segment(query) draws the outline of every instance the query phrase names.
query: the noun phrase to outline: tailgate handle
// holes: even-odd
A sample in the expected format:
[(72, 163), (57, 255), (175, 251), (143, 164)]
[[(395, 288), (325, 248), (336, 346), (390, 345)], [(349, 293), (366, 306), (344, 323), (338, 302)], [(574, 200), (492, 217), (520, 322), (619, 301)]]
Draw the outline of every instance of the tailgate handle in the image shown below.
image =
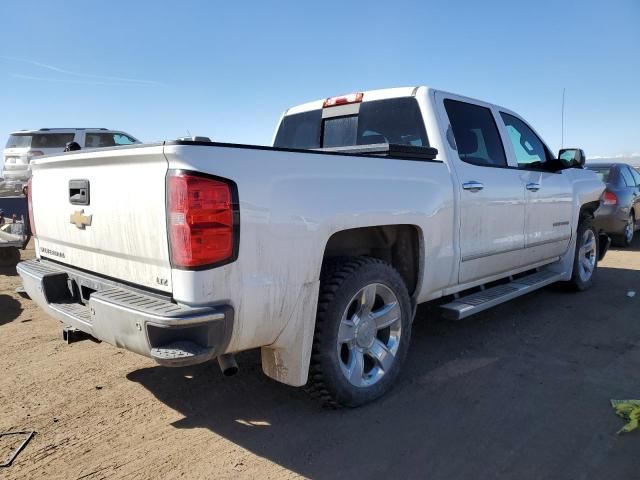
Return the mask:
[(69, 180), (69, 200), (71, 204), (78, 205), (89, 205), (90, 197), (90, 188), (89, 190), (90, 185), (88, 180), (80, 179)]

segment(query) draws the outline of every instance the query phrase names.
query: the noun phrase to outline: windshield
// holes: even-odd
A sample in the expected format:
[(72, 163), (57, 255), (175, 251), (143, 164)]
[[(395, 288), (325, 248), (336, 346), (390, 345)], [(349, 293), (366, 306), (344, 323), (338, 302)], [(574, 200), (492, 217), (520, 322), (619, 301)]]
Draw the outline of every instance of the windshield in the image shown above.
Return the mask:
[(420, 146), (429, 146), (427, 137), (419, 107), (414, 97), (392, 99), (364, 102), (360, 106), (358, 114), (322, 119), (322, 109), (285, 116), (280, 126), (274, 143), (275, 147), (304, 149), (309, 148), (336, 147), (385, 143)]
[(611, 169), (611, 167), (586, 167), (590, 170), (594, 171), (602, 182), (607, 183), (610, 181)]
[(74, 140), (75, 134), (73, 133), (47, 133), (25, 134), (11, 134), (7, 142), (6, 148), (64, 148), (65, 144)]

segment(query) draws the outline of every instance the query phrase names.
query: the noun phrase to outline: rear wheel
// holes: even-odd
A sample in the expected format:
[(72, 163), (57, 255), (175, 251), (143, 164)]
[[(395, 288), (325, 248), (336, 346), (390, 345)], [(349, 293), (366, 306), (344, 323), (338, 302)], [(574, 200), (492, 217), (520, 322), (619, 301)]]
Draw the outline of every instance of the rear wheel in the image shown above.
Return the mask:
[(307, 391), (330, 407), (355, 407), (376, 399), (389, 390), (399, 375), (407, 354), (411, 332), (411, 317), (412, 311), (409, 296), (404, 282), (396, 270), (380, 260), (367, 257), (346, 257), (323, 267), (314, 340)]
[(576, 238), (576, 247), (574, 259), (572, 278), (569, 283), (576, 290), (583, 291), (591, 287), (598, 262), (598, 244), (597, 235), (592, 223), (591, 217), (583, 217), (578, 226)]
[(633, 240), (635, 232), (635, 217), (632, 211), (627, 221), (624, 231), (622, 235), (616, 239), (618, 246), (625, 247), (629, 247)]

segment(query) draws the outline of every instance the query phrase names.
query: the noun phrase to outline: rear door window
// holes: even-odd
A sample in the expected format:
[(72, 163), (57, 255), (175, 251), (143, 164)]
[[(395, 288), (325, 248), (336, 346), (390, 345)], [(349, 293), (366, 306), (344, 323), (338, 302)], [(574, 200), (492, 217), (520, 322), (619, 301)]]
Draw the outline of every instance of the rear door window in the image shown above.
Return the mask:
[(637, 186), (640, 186), (640, 172), (633, 168), (630, 169), (630, 170), (633, 176)]
[(630, 171), (627, 166), (624, 166), (620, 167), (620, 172), (624, 181), (625, 185), (628, 187), (635, 187), (636, 183)]
[(503, 145), (491, 110), (485, 107), (455, 100), (445, 99), (444, 103), (454, 136), (459, 158), (463, 161), (471, 164), (483, 166), (506, 167), (507, 163)]
[(70, 142), (74, 140), (75, 134), (73, 133), (51, 133), (41, 134), (32, 134), (31, 148), (65, 148), (66, 143)]

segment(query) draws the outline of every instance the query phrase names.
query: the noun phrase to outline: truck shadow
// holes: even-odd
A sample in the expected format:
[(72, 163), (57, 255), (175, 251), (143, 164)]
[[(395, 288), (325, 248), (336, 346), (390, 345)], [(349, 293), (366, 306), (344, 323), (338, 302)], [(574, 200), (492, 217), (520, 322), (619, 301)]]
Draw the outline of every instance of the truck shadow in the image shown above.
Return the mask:
[(19, 301), (9, 295), (4, 294), (0, 294), (0, 326), (10, 322), (15, 319), (20, 315), (22, 311), (22, 307)]
[[(353, 410), (325, 411), (298, 389), (279, 384), (261, 375), (258, 352), (239, 354), (240, 374), (233, 379), (224, 379), (214, 363), (185, 369), (145, 368), (130, 373), (127, 378), (147, 388), (156, 398), (185, 416), (171, 425), (179, 429), (205, 428), (266, 459), (308, 478), (472, 478), (609, 477), (628, 477), (635, 468), (634, 442), (618, 443), (614, 434), (620, 422), (608, 409), (608, 399), (633, 395), (639, 367), (640, 303), (624, 296), (629, 284), (640, 284), (640, 271), (602, 268), (596, 286), (587, 294), (569, 294), (548, 289), (481, 313), (473, 320), (451, 323), (438, 319), (433, 308), (421, 308), (415, 323), (411, 349), (404, 373), (392, 391), (375, 403)], [(579, 412), (578, 419), (568, 412)]]
[(640, 231), (638, 231), (633, 241), (629, 247), (620, 247), (612, 245), (609, 250), (612, 250), (624, 252), (636, 252), (640, 251)]
[(17, 263), (14, 265), (0, 265), (0, 276), (17, 276), (18, 274), (16, 269)]

